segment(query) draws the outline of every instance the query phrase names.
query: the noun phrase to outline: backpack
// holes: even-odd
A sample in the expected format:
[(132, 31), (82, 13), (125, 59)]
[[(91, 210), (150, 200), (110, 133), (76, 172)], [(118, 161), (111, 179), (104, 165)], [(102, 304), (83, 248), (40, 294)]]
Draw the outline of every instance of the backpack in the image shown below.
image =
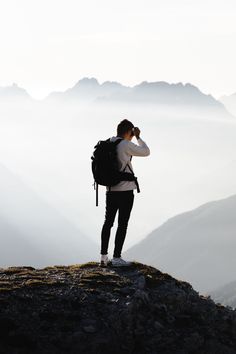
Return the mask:
[(131, 173), (125, 172), (124, 171), (127, 165), (130, 169), (130, 167), (127, 163), (123, 171), (119, 171), (118, 166), (117, 152), (116, 148), (119, 143), (124, 139), (122, 138), (118, 139), (115, 141), (110, 141), (110, 137), (106, 140), (99, 140), (97, 144), (94, 147), (95, 149), (91, 157), (92, 161), (91, 165), (94, 181), (93, 185), (95, 190), (95, 183), (96, 185), (96, 206), (98, 206), (98, 184), (105, 186), (109, 186), (109, 191), (111, 186), (118, 184), (121, 180), (130, 180), (128, 181), (134, 180), (137, 185), (138, 191), (139, 192), (139, 188), (138, 184), (137, 179), (131, 169)]

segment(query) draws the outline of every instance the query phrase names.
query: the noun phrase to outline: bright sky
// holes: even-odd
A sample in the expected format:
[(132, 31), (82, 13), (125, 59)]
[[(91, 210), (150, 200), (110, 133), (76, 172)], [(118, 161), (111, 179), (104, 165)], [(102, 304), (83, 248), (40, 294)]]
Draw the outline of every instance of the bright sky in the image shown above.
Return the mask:
[(197, 86), (205, 93), (210, 93), (217, 98), (222, 95), (236, 92), (236, 72), (235, 68), (236, 58), (236, 0), (93, 0), (0, 0), (0, 86), (10, 85), (14, 82), (23, 87), (35, 98), (42, 98), (54, 90), (64, 90), (72, 86), (82, 77), (96, 77), (100, 83), (107, 81), (117, 81), (125, 85), (132, 86), (144, 81), (189, 82)]

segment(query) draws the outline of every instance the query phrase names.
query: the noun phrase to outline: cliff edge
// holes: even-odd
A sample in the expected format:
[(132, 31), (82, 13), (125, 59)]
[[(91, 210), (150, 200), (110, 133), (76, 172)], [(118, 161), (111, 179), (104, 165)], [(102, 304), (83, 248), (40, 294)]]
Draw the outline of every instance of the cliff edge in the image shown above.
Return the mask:
[(102, 269), (97, 262), (64, 266), (58, 265), (37, 269), (30, 267), (12, 267), (0, 269), (0, 353), (23, 354), (32, 353), (36, 354), (55, 353), (79, 354), (86, 353), (109, 353), (118, 354), (122, 353), (181, 354), (193, 353), (236, 354), (236, 311), (216, 303), (209, 297), (205, 297), (194, 290), (189, 283), (176, 279), (150, 266), (134, 261), (130, 267), (116, 268), (110, 266)]

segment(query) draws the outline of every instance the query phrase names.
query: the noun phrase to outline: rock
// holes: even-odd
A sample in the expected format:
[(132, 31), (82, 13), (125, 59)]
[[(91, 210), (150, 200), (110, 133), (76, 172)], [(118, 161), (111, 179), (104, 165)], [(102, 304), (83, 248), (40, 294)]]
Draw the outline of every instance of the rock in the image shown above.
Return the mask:
[(197, 332), (192, 332), (189, 337), (184, 338), (184, 348), (188, 350), (189, 351), (194, 351), (200, 347), (201, 347), (204, 342), (204, 338)]
[(146, 284), (145, 278), (143, 275), (139, 277), (137, 281), (137, 287), (142, 290), (143, 289), (145, 288)]
[(126, 269), (109, 267), (101, 269), (97, 262), (89, 262), (84, 264), (52, 266), (41, 269), (35, 269), (31, 267), (13, 267), (5, 269), (0, 269), (0, 353), (13, 354), (23, 353), (46, 354), (50, 353), (61, 354), (66, 353), (75, 354), (106, 353), (121, 354), (137, 353), (142, 354), (190, 354), (236, 354), (236, 311), (215, 303), (211, 298), (198, 294), (189, 283), (177, 280), (153, 267), (136, 262)]
[(154, 320), (154, 327), (156, 330), (160, 330), (164, 328), (164, 327), (160, 322), (156, 320), (155, 322)]
[(96, 332), (96, 328), (92, 325), (87, 325), (89, 326), (83, 326), (84, 331), (89, 333), (93, 333)]
[(144, 303), (146, 303), (146, 305), (149, 301), (149, 296), (147, 292), (143, 290), (139, 289), (137, 289), (133, 296), (134, 298), (139, 299)]

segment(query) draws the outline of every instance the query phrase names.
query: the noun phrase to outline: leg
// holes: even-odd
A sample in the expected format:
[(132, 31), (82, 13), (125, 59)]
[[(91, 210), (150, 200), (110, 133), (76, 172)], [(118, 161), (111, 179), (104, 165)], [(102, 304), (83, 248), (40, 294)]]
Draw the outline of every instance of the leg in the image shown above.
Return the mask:
[(131, 191), (120, 192), (119, 208), (118, 225), (115, 238), (115, 246), (113, 254), (113, 257), (120, 257), (126, 234), (127, 230), (128, 223), (133, 205), (134, 199), (134, 195), (133, 190)]
[(111, 227), (113, 226), (116, 213), (118, 209), (118, 206), (116, 194), (114, 194), (118, 192), (115, 192), (111, 193), (106, 193), (106, 203), (105, 220), (102, 228), (101, 237), (101, 249), (100, 253), (103, 254), (107, 254), (108, 252), (108, 246), (110, 237)]

